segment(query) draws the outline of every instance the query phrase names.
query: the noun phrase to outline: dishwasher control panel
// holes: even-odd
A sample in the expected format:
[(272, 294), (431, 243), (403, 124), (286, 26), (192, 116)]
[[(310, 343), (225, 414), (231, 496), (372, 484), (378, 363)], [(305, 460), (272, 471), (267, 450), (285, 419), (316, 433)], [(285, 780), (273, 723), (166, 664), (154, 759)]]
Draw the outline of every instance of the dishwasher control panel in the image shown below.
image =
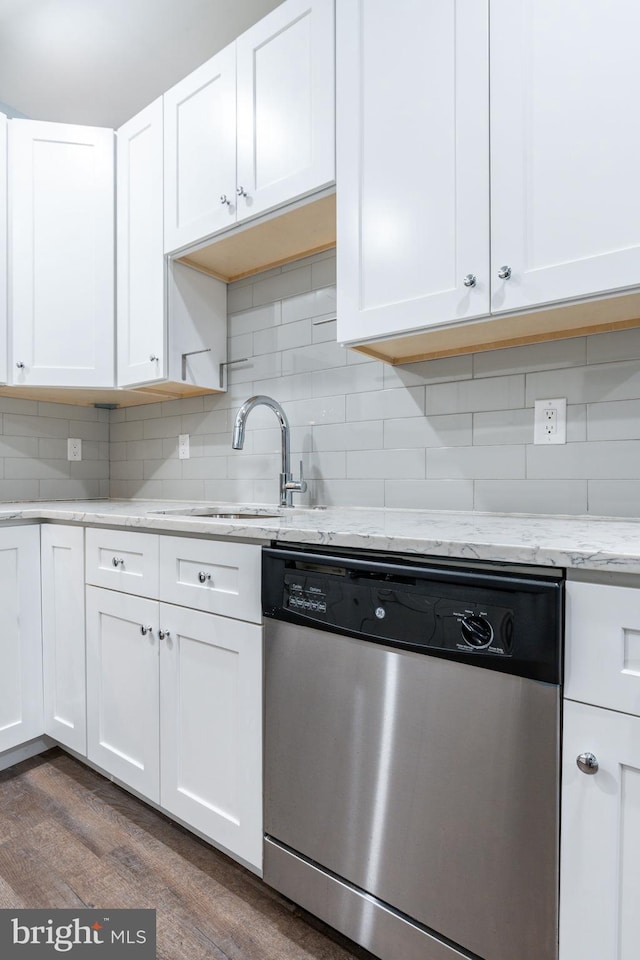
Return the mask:
[(488, 566), (486, 572), (437, 563), (393, 562), (311, 552), (284, 547), (263, 548), (263, 611), (265, 616), (430, 655), (440, 656), (555, 683), (561, 674), (561, 646), (563, 611), (563, 578), (555, 572), (545, 575), (496, 572)]
[(391, 586), (382, 579), (377, 582), (367, 577), (330, 575), (320, 584), (317, 571), (297, 571), (286, 571), (282, 601), (285, 609), (310, 620), (353, 631), (382, 640), (401, 641), (416, 647), (455, 651), (472, 655), (484, 654), (510, 656), (512, 648), (514, 613), (510, 608), (474, 602), (467, 594), (462, 601), (441, 594), (436, 588), (428, 589), (425, 583)]

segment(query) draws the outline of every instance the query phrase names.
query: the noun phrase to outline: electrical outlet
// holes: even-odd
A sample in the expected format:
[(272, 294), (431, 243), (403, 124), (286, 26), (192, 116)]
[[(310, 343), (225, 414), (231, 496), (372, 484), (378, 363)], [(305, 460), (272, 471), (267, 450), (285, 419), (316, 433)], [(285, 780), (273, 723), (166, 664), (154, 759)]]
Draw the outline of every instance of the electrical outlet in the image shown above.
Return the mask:
[(178, 453), (179, 459), (189, 459), (190, 457), (189, 434), (181, 434), (178, 438)]
[(82, 458), (82, 441), (78, 438), (68, 438), (68, 446), (67, 459), (70, 461), (80, 461)]
[(534, 444), (566, 444), (566, 398), (555, 398), (557, 399), (539, 400), (535, 401), (534, 408)]

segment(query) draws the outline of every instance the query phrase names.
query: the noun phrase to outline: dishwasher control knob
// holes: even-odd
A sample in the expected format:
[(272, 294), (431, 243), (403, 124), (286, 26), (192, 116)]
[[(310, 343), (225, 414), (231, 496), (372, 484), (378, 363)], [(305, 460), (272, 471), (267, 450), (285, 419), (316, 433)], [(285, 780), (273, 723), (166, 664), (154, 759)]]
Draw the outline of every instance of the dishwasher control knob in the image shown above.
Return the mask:
[(464, 617), (461, 621), (461, 630), (462, 636), (466, 643), (475, 648), (481, 648), (489, 646), (493, 639), (494, 634), (492, 625), (485, 617), (472, 615)]

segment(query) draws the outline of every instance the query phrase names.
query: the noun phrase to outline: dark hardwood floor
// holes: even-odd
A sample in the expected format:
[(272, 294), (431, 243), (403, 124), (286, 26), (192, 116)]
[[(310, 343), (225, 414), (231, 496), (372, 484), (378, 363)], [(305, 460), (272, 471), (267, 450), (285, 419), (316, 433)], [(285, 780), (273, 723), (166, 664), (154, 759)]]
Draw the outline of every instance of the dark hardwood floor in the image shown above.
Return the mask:
[(349, 942), (272, 891), (254, 875), (57, 748), (0, 774), (0, 907), (88, 907), (109, 908), (144, 907), (157, 909), (158, 960), (354, 960), (374, 960), (372, 955)]

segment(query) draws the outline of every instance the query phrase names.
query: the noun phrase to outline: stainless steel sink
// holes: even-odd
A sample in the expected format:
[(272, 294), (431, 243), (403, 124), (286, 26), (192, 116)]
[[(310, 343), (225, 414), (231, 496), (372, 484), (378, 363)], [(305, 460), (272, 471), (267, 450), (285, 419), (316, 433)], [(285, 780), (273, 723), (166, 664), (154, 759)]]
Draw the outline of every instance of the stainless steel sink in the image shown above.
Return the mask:
[(202, 518), (216, 520), (260, 520), (277, 518), (283, 515), (281, 511), (255, 508), (246, 510), (240, 507), (223, 508), (215, 507), (189, 508), (183, 508), (154, 511), (154, 513), (169, 516)]
[(324, 506), (286, 508), (236, 504), (213, 504), (199, 507), (180, 507), (154, 511), (153, 515), (161, 515), (169, 517), (191, 517), (200, 519), (219, 520), (265, 520), (304, 515), (326, 509)]

